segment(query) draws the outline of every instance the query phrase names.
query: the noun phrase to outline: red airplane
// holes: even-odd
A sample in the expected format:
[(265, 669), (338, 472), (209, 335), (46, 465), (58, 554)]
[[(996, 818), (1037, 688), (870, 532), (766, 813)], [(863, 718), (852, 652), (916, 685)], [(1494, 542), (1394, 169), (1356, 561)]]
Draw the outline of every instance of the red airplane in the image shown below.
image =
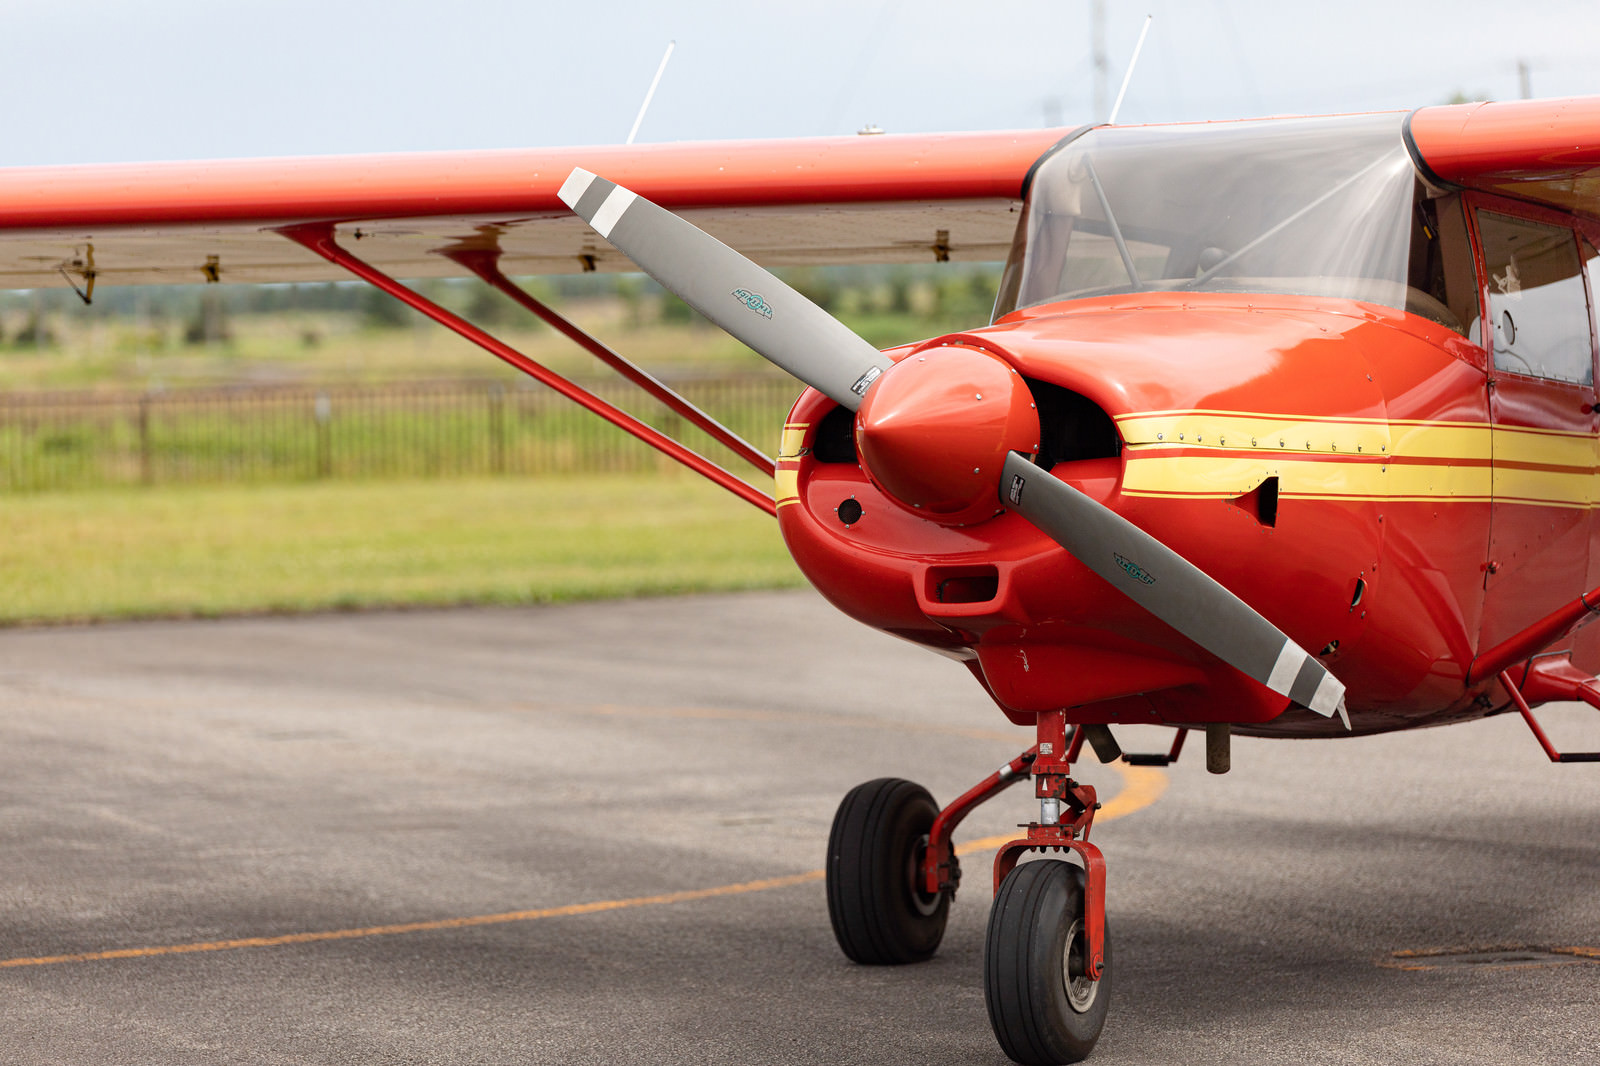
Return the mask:
[[(1188, 730), (1204, 730), (1208, 767), (1227, 770), (1229, 736), (1330, 737), (1434, 726), (1518, 710), (1554, 761), (1596, 761), (1600, 754), (1556, 752), (1530, 712), (1544, 701), (1600, 702), (1600, 631), (1581, 628), (1600, 607), (1596, 363), (1600, 262), (1600, 98), (1430, 107), (1407, 113), (1025, 132), (345, 158), (16, 169), (0, 172), (0, 266), (10, 287), (162, 282), (364, 279), (563, 392), (776, 517), (798, 565), (823, 595), (853, 618), (963, 662), (1011, 722), (1036, 727), (1037, 742), (942, 810), (920, 785), (888, 778), (857, 786), (841, 803), (828, 843), (827, 902), (840, 948), (860, 964), (912, 963), (935, 953), (961, 876), (950, 838), (964, 815), (1011, 784), (1031, 779), (1040, 814), (996, 859), (984, 978), (990, 1019), (1003, 1050), (1019, 1063), (1072, 1063), (1090, 1054), (1107, 1016), (1113, 971), (1102, 855), (1089, 840), (1096, 794), (1070, 776), (1086, 741), (1098, 757), (1164, 765), (1178, 757)], [(639, 268), (808, 386), (789, 415), (776, 464), (516, 286), (508, 275)], [(1010, 250), (991, 323), (880, 352), (758, 265), (1001, 259)], [(711, 433), (776, 485), (772, 496), (569, 383), (394, 279), (471, 272), (509, 294)], [(1125, 723), (1175, 727), (1168, 753), (1122, 756), (1112, 730)]]

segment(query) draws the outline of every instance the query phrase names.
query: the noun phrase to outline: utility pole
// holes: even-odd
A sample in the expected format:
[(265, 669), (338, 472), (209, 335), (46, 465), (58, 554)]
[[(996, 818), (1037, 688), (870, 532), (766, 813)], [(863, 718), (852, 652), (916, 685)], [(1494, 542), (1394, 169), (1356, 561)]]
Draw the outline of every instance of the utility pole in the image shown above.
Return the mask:
[(1106, 19), (1105, 0), (1091, 0), (1091, 28), (1093, 83), (1093, 122), (1104, 122), (1109, 111), (1108, 68), (1106, 36)]
[(1532, 99), (1531, 82), (1531, 71), (1529, 62), (1525, 59), (1518, 59), (1517, 66), (1521, 99)]

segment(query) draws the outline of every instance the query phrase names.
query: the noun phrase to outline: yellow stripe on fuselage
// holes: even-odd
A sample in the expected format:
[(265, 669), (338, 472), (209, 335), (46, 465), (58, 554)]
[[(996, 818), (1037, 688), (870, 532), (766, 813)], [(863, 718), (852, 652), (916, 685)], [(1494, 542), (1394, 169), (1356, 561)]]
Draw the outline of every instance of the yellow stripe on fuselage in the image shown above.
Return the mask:
[(1334, 452), (1350, 454), (1383, 453), (1389, 443), (1389, 423), (1379, 420), (1335, 421), (1284, 416), (1265, 416), (1234, 412), (1192, 411), (1129, 415), (1115, 420), (1126, 442), (1173, 447), (1197, 447), (1285, 451)]
[(1594, 472), (1597, 462), (1596, 438), (1587, 434), (1579, 435), (1496, 426), (1492, 431), (1495, 464), (1523, 464), (1581, 469), (1587, 472)]
[(1279, 477), (1279, 497), (1360, 500), (1421, 500), (1488, 501), (1585, 508), (1600, 504), (1596, 473), (1600, 455), (1594, 435), (1474, 423), (1320, 419), (1215, 411), (1140, 413), (1116, 420), (1127, 444), (1123, 491), (1129, 495), (1227, 499), (1251, 491), (1269, 477)]
[(1122, 488), (1125, 494), (1230, 498), (1249, 492), (1271, 476), (1279, 477), (1279, 497), (1374, 499), (1397, 498), (1489, 498), (1493, 482), (1490, 466), (1390, 463), (1382, 460), (1349, 462), (1305, 457), (1284, 457), (1272, 462), (1248, 456), (1172, 455), (1141, 456), (1130, 447)]
[(1495, 467), (1493, 481), (1495, 501), (1502, 503), (1514, 503), (1576, 508), (1593, 508), (1597, 502), (1595, 475), (1591, 472), (1579, 474), (1564, 472)]

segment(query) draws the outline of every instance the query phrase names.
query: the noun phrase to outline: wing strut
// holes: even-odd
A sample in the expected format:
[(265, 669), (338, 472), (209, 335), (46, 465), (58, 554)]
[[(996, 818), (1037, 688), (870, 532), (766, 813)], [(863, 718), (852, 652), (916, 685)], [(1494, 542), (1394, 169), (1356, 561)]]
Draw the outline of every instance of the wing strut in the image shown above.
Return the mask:
[(371, 266), (338, 245), (332, 223), (312, 223), (285, 227), (278, 232), (397, 299), (587, 409), (771, 515), (777, 514), (775, 500), (678, 442), (536, 362), (491, 335)]
[(776, 473), (774, 461), (679, 394), (622, 355), (596, 339), (506, 277), (499, 267), (500, 250), (496, 248), (453, 248), (440, 253), (464, 267), (538, 317), (676, 413), (703, 431), (770, 478)]

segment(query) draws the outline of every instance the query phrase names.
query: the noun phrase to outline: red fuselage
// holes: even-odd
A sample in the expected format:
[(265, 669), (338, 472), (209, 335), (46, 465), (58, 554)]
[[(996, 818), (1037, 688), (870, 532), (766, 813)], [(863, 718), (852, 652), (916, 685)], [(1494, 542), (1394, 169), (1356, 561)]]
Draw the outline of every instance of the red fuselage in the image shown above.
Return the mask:
[[(1591, 508), (1596, 461), (1593, 386), (1491, 376), (1485, 349), (1427, 318), (1371, 303), (1306, 296), (1144, 292), (1041, 305), (1012, 313), (988, 327), (891, 352), (898, 359), (935, 344), (964, 344), (991, 352), (1016, 368), (1041, 397), (1041, 418), (1051, 421), (1049, 397), (1068, 397), (1053, 417), (1092, 427), (1057, 445), (1052, 472), (1152, 534), (1215, 578), (1319, 658), (1345, 683), (1354, 732), (1375, 732), (1482, 716), (1505, 703), (1494, 682), (1467, 683), (1472, 657), (1596, 585)], [(779, 520), (789, 548), (807, 577), (840, 609), (869, 625), (963, 659), (1009, 717), (1028, 724), (1038, 712), (1066, 707), (1073, 722), (1170, 724), (1230, 721), (1244, 734), (1291, 736), (1343, 734), (1342, 723), (1292, 707), (1135, 606), (1025, 520), (1009, 512), (954, 528), (909, 514), (875, 489), (854, 459), (848, 422), (827, 398), (808, 390), (793, 409), (779, 466)], [(1600, 634), (1584, 631), (1564, 644), (1581, 670), (1600, 667)]]

